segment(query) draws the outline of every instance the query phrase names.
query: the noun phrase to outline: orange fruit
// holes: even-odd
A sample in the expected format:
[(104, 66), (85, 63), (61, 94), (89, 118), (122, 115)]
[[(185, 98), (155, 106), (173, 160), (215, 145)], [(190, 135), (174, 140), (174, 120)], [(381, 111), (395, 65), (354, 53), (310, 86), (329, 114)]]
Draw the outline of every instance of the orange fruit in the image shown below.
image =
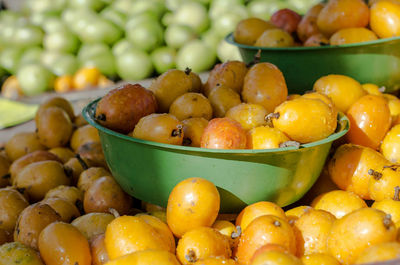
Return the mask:
[(74, 90), (74, 87), (73, 76), (69, 75), (63, 75), (65, 76), (60, 76), (55, 79), (54, 84), (54, 90), (59, 93), (62, 93), (72, 91)]
[(76, 72), (73, 77), (73, 85), (76, 90), (84, 90), (90, 88), (96, 87), (98, 85), (99, 79), (101, 75), (100, 71), (97, 68), (93, 67), (83, 67)]

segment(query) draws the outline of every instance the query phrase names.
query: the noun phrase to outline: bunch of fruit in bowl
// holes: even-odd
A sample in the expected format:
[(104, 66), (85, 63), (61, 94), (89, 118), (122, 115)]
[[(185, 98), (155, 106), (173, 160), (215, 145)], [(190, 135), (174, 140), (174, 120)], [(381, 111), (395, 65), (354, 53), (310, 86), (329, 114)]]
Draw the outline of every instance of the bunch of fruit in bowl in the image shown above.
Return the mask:
[(128, 84), (111, 91), (97, 103), (95, 118), (100, 124), (108, 128), (140, 139), (169, 144), (218, 149), (264, 149), (309, 143), (323, 139), (334, 133), (337, 126), (337, 110), (332, 100), (327, 96), (318, 92), (311, 93), (287, 100), (288, 92), (283, 74), (275, 65), (268, 63), (257, 63), (251, 66), (238, 61), (230, 61), (215, 66), (204, 86), (197, 75), (189, 70), (170, 70), (156, 78), (148, 89), (137, 84), (133, 85)]
[(237, 43), (261, 47), (285, 47), (304, 46), (308, 47), (332, 45), (339, 45), (372, 41), (382, 38), (400, 37), (400, 2), (388, 0), (369, 1), (369, 6), (362, 0), (329, 0), (326, 4), (322, 3), (315, 5), (303, 16), (289, 9), (282, 9), (274, 13), (268, 21), (257, 18), (251, 18), (245, 19), (238, 23), (233, 34), (234, 39)]

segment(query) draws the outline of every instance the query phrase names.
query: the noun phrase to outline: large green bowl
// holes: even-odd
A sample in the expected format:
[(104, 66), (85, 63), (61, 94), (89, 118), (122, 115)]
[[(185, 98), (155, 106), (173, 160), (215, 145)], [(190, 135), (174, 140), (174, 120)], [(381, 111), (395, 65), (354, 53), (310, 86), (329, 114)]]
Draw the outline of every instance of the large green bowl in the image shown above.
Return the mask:
[(349, 128), (349, 121), (344, 115), (338, 116), (338, 127), (335, 133), (325, 139), (312, 143), (301, 145), (300, 148), (290, 147), (276, 149), (254, 150), (219, 150), (170, 145), (137, 139), (110, 130), (97, 123), (94, 118), (98, 100), (94, 100), (83, 109), (83, 116), (90, 124), (98, 129), (105, 157), (112, 174), (126, 192), (137, 198), (157, 205), (166, 206), (169, 194), (175, 185), (186, 178), (195, 177), (201, 177), (212, 181), (219, 189), (221, 197), (221, 211), (227, 213), (237, 212), (248, 204), (264, 200), (276, 202), (281, 206), (285, 206), (294, 202), (302, 197), (312, 186), (320, 174), (330, 149), (332, 142), (345, 134)]
[(282, 71), (287, 83), (288, 89), (290, 93), (304, 93), (305, 91), (312, 90), (314, 82), (319, 78), (325, 75), (332, 74), (340, 74), (350, 76), (362, 83), (373, 83), (381, 86), (385, 86), (388, 93), (400, 89), (400, 37), (389, 38), (355, 44), (337, 45), (314, 47), (298, 47), (272, 48), (251, 46), (240, 44), (235, 42), (232, 33), (226, 37), (226, 41), (238, 47), (242, 56), (244, 62), (249, 63), (253, 60), (259, 50), (261, 53), (261, 62), (269, 62), (274, 64)]

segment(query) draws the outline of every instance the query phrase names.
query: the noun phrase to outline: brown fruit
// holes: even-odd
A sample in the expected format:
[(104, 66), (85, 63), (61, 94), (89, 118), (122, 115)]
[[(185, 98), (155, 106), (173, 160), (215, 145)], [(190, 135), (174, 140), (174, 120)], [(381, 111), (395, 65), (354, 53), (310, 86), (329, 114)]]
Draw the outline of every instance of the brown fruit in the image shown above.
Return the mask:
[(235, 91), (229, 87), (217, 84), (210, 92), (208, 97), (211, 105), (213, 109), (214, 116), (218, 118), (224, 117), (227, 111), (231, 108), (240, 104), (241, 103), (241, 99), (239, 94)]
[(88, 213), (77, 218), (70, 223), (75, 226), (88, 240), (92, 240), (93, 239), (97, 236), (105, 233), (107, 225), (113, 220), (116, 218), (111, 214), (109, 213)]
[(78, 179), (80, 175), (84, 170), (88, 169), (90, 165), (87, 164), (90, 162), (79, 157), (74, 157), (70, 159), (64, 165), (64, 166), (66, 170), (72, 172), (72, 181), (70, 181), (74, 184), (77, 183)]
[(8, 243), (0, 246), (0, 264), (5, 265), (44, 265), (38, 253), (33, 249), (21, 243), (17, 242), (11, 242), (13, 243)]
[(11, 164), (9, 160), (3, 156), (0, 155), (0, 188), (8, 186), (10, 183), (10, 172), (9, 174), (10, 166)]
[(84, 161), (88, 161), (86, 162), (91, 166), (101, 167), (108, 168), (104, 155), (101, 144), (100, 142), (89, 142), (84, 144), (78, 148), (77, 152)]
[(315, 34), (319, 33), (319, 30), (316, 24), (319, 12), (321, 11), (324, 6), (322, 3), (319, 3), (310, 8), (308, 12), (304, 15), (298, 25), (297, 30), (297, 35), (302, 42), (304, 42), (310, 37)]
[(204, 130), (201, 140), (201, 148), (222, 149), (246, 149), (246, 132), (240, 124), (240, 123), (236, 121), (229, 118), (215, 118), (210, 121), (207, 126)]
[(6, 153), (8, 157), (11, 161), (14, 161), (23, 156), (34, 151), (39, 150), (44, 150), (47, 148), (41, 144), (39, 140), (38, 135), (34, 132), (21, 132), (23, 133), (18, 133), (16, 134), (6, 143), (5, 148)]
[(77, 151), (79, 147), (87, 143), (94, 142), (100, 142), (98, 131), (96, 128), (90, 125), (84, 125), (73, 132), (70, 142), (70, 147), (71, 145), (72, 150)]
[(80, 127), (81, 127), (88, 124), (88, 123), (85, 119), (81, 113), (78, 115), (77, 115), (73, 121), (74, 125), (79, 128)]
[(101, 177), (106, 176), (112, 176), (110, 172), (105, 169), (101, 167), (91, 167), (80, 174), (77, 186), (82, 192), (86, 192), (93, 183), (95, 181)]
[(61, 221), (69, 223), (76, 218), (80, 216), (80, 213), (78, 209), (75, 205), (64, 199), (58, 198), (48, 198), (43, 200), (40, 202), (48, 205), (52, 208), (60, 215), (61, 219)]
[(54, 97), (49, 99), (48, 99), (41, 104), (36, 114), (35, 119), (36, 125), (38, 122), (38, 120), (44, 110), (50, 107), (58, 107), (62, 109), (66, 112), (72, 122), (75, 118), (73, 107), (69, 101), (61, 97)]
[(29, 206), (29, 204), (23, 195), (22, 195), (17, 191), (13, 189), (9, 188), (0, 189), (0, 229), (4, 230), (7, 234), (12, 235), (17, 219), (20, 214), (25, 208)]
[(206, 119), (202, 118), (191, 118), (182, 121), (183, 127), (183, 132), (184, 136), (182, 144), (186, 146), (199, 147), (200, 147), (201, 138), (205, 128), (207, 126), (208, 122)]
[(209, 101), (203, 94), (190, 92), (191, 93), (186, 93), (180, 96), (174, 100), (170, 107), (169, 112), (170, 114), (174, 115), (177, 119), (181, 121), (185, 119), (194, 118), (199, 118), (201, 117), (207, 119), (205, 120), (210, 120), (212, 117), (212, 109), (211, 105)]
[(277, 11), (273, 14), (272, 15), (270, 19), (271, 23), (277, 27), (282, 29), (286, 31), (287, 32), (291, 33), (295, 32), (298, 26), (298, 25), (302, 18), (299, 14), (292, 10), (285, 8), (286, 9), (281, 9)]
[(233, 34), (234, 36), (234, 40), (240, 44), (253, 45), (259, 37), (264, 31), (268, 29), (275, 28), (275, 26), (268, 22), (258, 18), (250, 18), (242, 20), (238, 23)]
[(152, 92), (137, 84), (125, 84), (111, 91), (107, 94), (98, 102), (96, 110), (96, 120), (102, 125), (112, 130), (125, 134), (131, 132), (141, 118), (157, 111), (157, 104), (156, 99)]
[(76, 206), (79, 211), (82, 212), (83, 210), (83, 192), (77, 188), (72, 186), (69, 186), (61, 185), (48, 191), (45, 196), (45, 199), (52, 198), (60, 198), (65, 200)]
[(104, 234), (100, 234), (92, 239), (90, 243), (91, 249), (92, 261), (92, 265), (101, 265), (106, 264), (109, 260), (108, 254), (105, 245), (104, 240), (105, 236)]
[(57, 147), (49, 150), (49, 152), (55, 155), (61, 160), (63, 164), (67, 162), (72, 158), (76, 155), (75, 154), (71, 149), (64, 147)]

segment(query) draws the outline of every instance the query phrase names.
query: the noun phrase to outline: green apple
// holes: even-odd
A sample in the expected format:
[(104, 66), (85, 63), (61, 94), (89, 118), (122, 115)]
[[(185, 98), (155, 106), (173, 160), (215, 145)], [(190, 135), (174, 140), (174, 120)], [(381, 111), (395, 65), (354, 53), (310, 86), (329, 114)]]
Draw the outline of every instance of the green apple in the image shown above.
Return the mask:
[(104, 6), (104, 4), (105, 4), (103, 0), (69, 0), (69, 6), (73, 8), (80, 9), (91, 9), (97, 11), (101, 10)]
[(161, 20), (162, 25), (166, 27), (172, 24), (173, 24), (174, 16), (172, 12), (166, 12), (163, 16)]
[(127, 18), (125, 14), (112, 7), (107, 7), (101, 11), (100, 15), (104, 18), (112, 22), (116, 25), (121, 28), (124, 28), (125, 24), (126, 24)]
[(124, 52), (133, 47), (132, 43), (128, 40), (126, 39), (122, 39), (113, 45), (112, 50), (113, 55), (116, 56), (122, 55)]
[(59, 16), (59, 14), (54, 12), (50, 12), (50, 11), (48, 12), (32, 13), (29, 18), (29, 20), (33, 25), (42, 27), (45, 26), (48, 19), (53, 18), (58, 18)]
[(191, 40), (195, 39), (197, 37), (196, 34), (192, 28), (186, 25), (178, 24), (172, 24), (166, 28), (164, 35), (165, 35), (165, 41), (168, 47), (169, 46), (178, 49)]
[(218, 59), (222, 62), (230, 61), (235, 60), (242, 61), (242, 58), (240, 53), (238, 47), (227, 42), (223, 39), (219, 44), (217, 49), (217, 53)]
[(174, 11), (179, 8), (180, 5), (182, 4), (183, 0), (165, 0), (165, 4), (167, 9), (171, 11)]
[(163, 42), (163, 29), (159, 23), (155, 21), (153, 22), (147, 21), (140, 23), (133, 28), (128, 29), (126, 33), (127, 39), (132, 42), (133, 46), (139, 49), (146, 51), (151, 51), (160, 46)]
[(43, 32), (39, 27), (32, 25), (26, 25), (24, 26), (20, 26), (16, 28), (15, 33), (12, 40), (13, 44), (19, 47), (29, 47), (39, 45), (42, 43), (43, 37), (44, 36)]
[(153, 71), (153, 67), (151, 59), (149, 55), (145, 52), (139, 49), (131, 48), (121, 55), (116, 57), (116, 61), (117, 71), (118, 75), (123, 79), (128, 81), (139, 80), (145, 79), (151, 75)]
[(176, 60), (177, 68), (183, 70), (187, 67), (191, 68), (195, 72), (199, 73), (207, 70), (211, 68), (214, 64), (216, 60), (216, 55), (213, 49), (209, 47), (206, 43), (200, 40), (192, 40), (192, 41), (184, 45), (178, 52)]
[(107, 53), (109, 50), (109, 46), (103, 43), (96, 43), (92, 44), (82, 44), (79, 50), (78, 55), (78, 59), (80, 60), (84, 60), (84, 59), (96, 56), (102, 53)]
[(285, 2), (277, 0), (254, 0), (249, 3), (247, 7), (248, 8), (249, 14), (252, 17), (256, 17), (261, 19), (268, 20), (272, 14), (278, 10), (287, 6)]
[(0, 44), (6, 46), (13, 46), (13, 38), (14, 38), (17, 27), (12, 24), (4, 23), (0, 25)]
[(151, 58), (155, 69), (158, 74), (161, 74), (167, 71), (167, 70), (175, 68), (176, 55), (176, 51), (175, 49), (171, 47), (164, 46), (156, 49), (151, 53)]
[(219, 36), (224, 37), (235, 30), (236, 26), (241, 20), (246, 18), (248, 16), (240, 16), (237, 14), (232, 12), (228, 12), (223, 14), (214, 20), (212, 26), (219, 35)]
[(46, 50), (57, 51), (57, 52), (74, 53), (76, 52), (79, 46), (79, 41), (78, 39), (73, 33), (68, 30), (63, 30), (61, 31), (54, 31), (46, 34), (43, 40), (43, 45)]
[(81, 62), (81, 67), (94, 67), (98, 68), (101, 73), (107, 76), (111, 77), (116, 75), (116, 73), (115, 58), (110, 49), (109, 49), (105, 52), (99, 53), (99, 54), (84, 58), (80, 60)]
[(22, 55), (19, 61), (19, 65), (21, 66), (26, 64), (35, 63), (40, 63), (43, 51), (44, 50), (40, 47), (31, 47), (27, 49), (26, 49)]
[(16, 47), (8, 47), (10, 48), (6, 48), (0, 52), (0, 66), (8, 72), (14, 75), (17, 70), (18, 69), (19, 61), (24, 51), (24, 49)]
[(192, 2), (189, 1), (185, 2), (175, 11), (173, 19), (173, 23), (187, 25), (193, 28), (196, 33), (201, 33), (205, 31), (208, 27), (209, 23), (208, 14), (207, 10), (205, 6), (197, 2)]
[(287, 3), (287, 8), (289, 8), (301, 14), (305, 14), (312, 6), (319, 3), (321, 1), (313, 0), (288, 0)]
[(35, 0), (33, 1), (26, 1), (26, 6), (30, 13), (55, 12), (59, 12), (63, 10), (66, 6), (67, 2), (67, 0)]
[(209, 14), (210, 18), (213, 20), (217, 18), (228, 11), (231, 11), (239, 6), (240, 7), (244, 7), (244, 0), (213, 0), (210, 5)]
[(48, 18), (46, 18), (46, 19), (43, 23), (42, 27), (43, 29), (46, 33), (50, 33), (59, 31), (68, 30), (68, 28), (60, 18), (50, 17)]
[(131, 8), (129, 12), (131, 16), (142, 14), (146, 12), (154, 14), (159, 20), (166, 10), (165, 7), (164, 3), (161, 2), (156, 0), (137, 0), (135, 1), (134, 1)]
[(78, 34), (81, 41), (87, 43), (97, 43), (101, 42), (109, 44), (113, 44), (122, 37), (122, 32), (120, 28), (113, 23), (103, 18), (99, 17), (89, 22)]
[(17, 78), (22, 90), (24, 94), (28, 96), (32, 96), (40, 94), (46, 91), (52, 89), (54, 80), (54, 75), (47, 68), (40, 64), (28, 64), (21, 67), (20, 68), (17, 73)]
[(66, 9), (62, 14), (61, 18), (62, 18), (63, 22), (69, 27), (71, 31), (77, 34), (81, 33), (88, 25), (93, 24), (95, 20), (99, 17), (93, 10), (86, 9), (78, 10), (70, 9)]
[(204, 42), (215, 50), (222, 38), (214, 28), (211, 28), (202, 34), (201, 38)]
[(22, 19), (22, 14), (19, 13), (15, 11), (9, 10), (1, 10), (0, 15), (0, 23), (11, 24), (11, 25), (15, 24), (20, 20)]
[(50, 51), (44, 50), (41, 55), (41, 64), (50, 69), (52, 65), (54, 65), (57, 60), (63, 55), (58, 52), (52, 51)]
[(144, 13), (133, 16), (129, 18), (125, 25), (125, 30), (128, 31), (135, 28), (136, 26), (146, 22), (153, 23), (157, 23), (158, 19), (157, 18), (154, 14), (146, 12)]
[(128, 15), (130, 10), (132, 9), (132, 6), (134, 1), (130, 0), (115, 0), (111, 3), (111, 7), (119, 11), (120, 12), (125, 13), (123, 14)]
[(49, 68), (56, 76), (71, 75), (73, 75), (79, 68), (79, 62), (77, 58), (72, 54), (59, 54), (58, 58), (54, 62)]

